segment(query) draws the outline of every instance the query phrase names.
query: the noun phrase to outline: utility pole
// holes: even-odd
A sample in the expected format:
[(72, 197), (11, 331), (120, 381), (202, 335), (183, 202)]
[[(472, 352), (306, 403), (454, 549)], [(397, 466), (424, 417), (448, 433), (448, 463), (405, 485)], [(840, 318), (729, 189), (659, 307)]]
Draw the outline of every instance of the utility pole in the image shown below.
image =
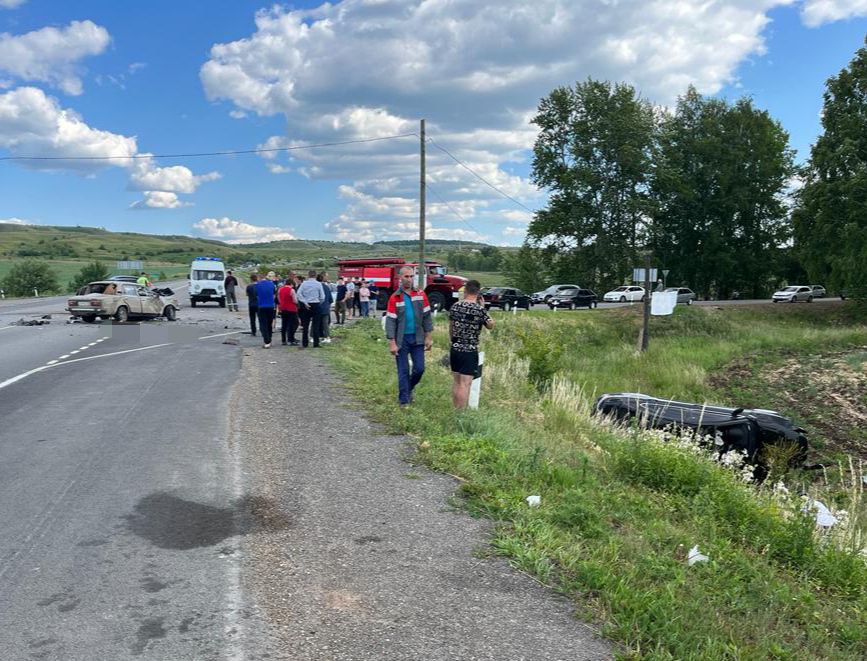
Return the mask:
[(427, 274), (425, 262), (425, 254), (426, 194), (426, 153), (425, 130), (425, 119), (420, 119), (420, 197), (419, 220), (419, 287), (422, 291), (426, 288)]
[(651, 303), (651, 293), (650, 289), (651, 275), (651, 251), (645, 251), (645, 269), (644, 287), (645, 293), (643, 315), (643, 325), (639, 337), (639, 350), (643, 352), (647, 351), (649, 343), (649, 326)]

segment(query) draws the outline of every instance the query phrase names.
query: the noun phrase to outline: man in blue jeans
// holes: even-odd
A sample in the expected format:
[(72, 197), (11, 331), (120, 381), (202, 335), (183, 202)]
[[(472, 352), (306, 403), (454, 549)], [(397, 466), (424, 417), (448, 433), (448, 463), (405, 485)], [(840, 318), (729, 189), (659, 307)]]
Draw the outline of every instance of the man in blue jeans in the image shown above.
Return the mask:
[[(389, 342), (389, 350), (396, 359), (398, 378), (399, 402), (401, 406), (408, 406), (412, 401), (412, 391), (420, 381), (425, 370), (424, 353), (432, 348), (433, 321), (428, 300), (424, 292), (413, 289), (413, 267), (404, 267), (400, 269), (398, 290), (389, 298), (386, 315), (386, 335)], [(413, 364), (410, 374), (410, 359)]]

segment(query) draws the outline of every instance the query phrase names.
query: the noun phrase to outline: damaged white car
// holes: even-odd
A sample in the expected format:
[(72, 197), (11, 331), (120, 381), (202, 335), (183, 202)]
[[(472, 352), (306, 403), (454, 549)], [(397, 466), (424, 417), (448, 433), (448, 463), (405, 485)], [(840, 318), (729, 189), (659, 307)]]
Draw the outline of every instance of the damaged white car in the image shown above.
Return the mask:
[(163, 317), (170, 321), (174, 321), (179, 307), (178, 301), (171, 289), (165, 288), (151, 288), (131, 283), (105, 280), (90, 283), (79, 289), (75, 296), (67, 300), (67, 311), (72, 315), (80, 318), (85, 322), (91, 323), (99, 319), (114, 319), (121, 323), (130, 319)]

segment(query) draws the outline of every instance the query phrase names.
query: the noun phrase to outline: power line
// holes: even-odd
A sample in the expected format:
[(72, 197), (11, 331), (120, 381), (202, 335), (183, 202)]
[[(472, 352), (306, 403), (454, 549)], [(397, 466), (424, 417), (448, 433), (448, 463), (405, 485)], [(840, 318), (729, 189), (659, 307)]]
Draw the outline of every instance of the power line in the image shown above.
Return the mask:
[(493, 184), (476, 172), (465, 163), (452, 154), (446, 149), (436, 143), (433, 139), (428, 139), (429, 142), (447, 155), (459, 165), (465, 169), (489, 187), (501, 195), (519, 206), (531, 214), (535, 214), (535, 211), (531, 209)]
[(241, 150), (230, 150), (210, 152), (177, 153), (169, 154), (139, 154), (120, 156), (8, 156), (0, 157), (0, 161), (86, 161), (109, 160), (131, 160), (157, 158), (185, 158), (223, 156), (267, 153), (286, 152), (297, 150), (358, 144), (417, 136), (416, 132), (371, 138), (302, 145), (274, 148), (261, 148)]

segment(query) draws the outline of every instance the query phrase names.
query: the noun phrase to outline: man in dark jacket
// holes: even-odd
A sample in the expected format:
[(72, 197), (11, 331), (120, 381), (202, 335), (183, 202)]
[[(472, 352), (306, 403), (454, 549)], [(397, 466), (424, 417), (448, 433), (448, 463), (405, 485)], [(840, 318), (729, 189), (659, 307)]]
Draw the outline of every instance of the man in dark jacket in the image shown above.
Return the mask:
[(229, 311), (238, 311), (238, 308), (235, 290), (238, 285), (238, 280), (233, 274), (231, 270), (228, 270), (224, 282), (224, 286), (227, 306)]
[(318, 308), (319, 320), (319, 333), (322, 343), (327, 344), (331, 343), (330, 336), (330, 325), (331, 305), (334, 300), (326, 272), (321, 272), (317, 277), (323, 288), (323, 299)]
[(248, 284), (245, 291), (248, 302), (248, 308), (251, 332), (251, 336), (256, 337), (256, 326), (258, 311), (256, 288), (256, 284), (258, 277), (256, 273), (250, 275), (250, 284)]

